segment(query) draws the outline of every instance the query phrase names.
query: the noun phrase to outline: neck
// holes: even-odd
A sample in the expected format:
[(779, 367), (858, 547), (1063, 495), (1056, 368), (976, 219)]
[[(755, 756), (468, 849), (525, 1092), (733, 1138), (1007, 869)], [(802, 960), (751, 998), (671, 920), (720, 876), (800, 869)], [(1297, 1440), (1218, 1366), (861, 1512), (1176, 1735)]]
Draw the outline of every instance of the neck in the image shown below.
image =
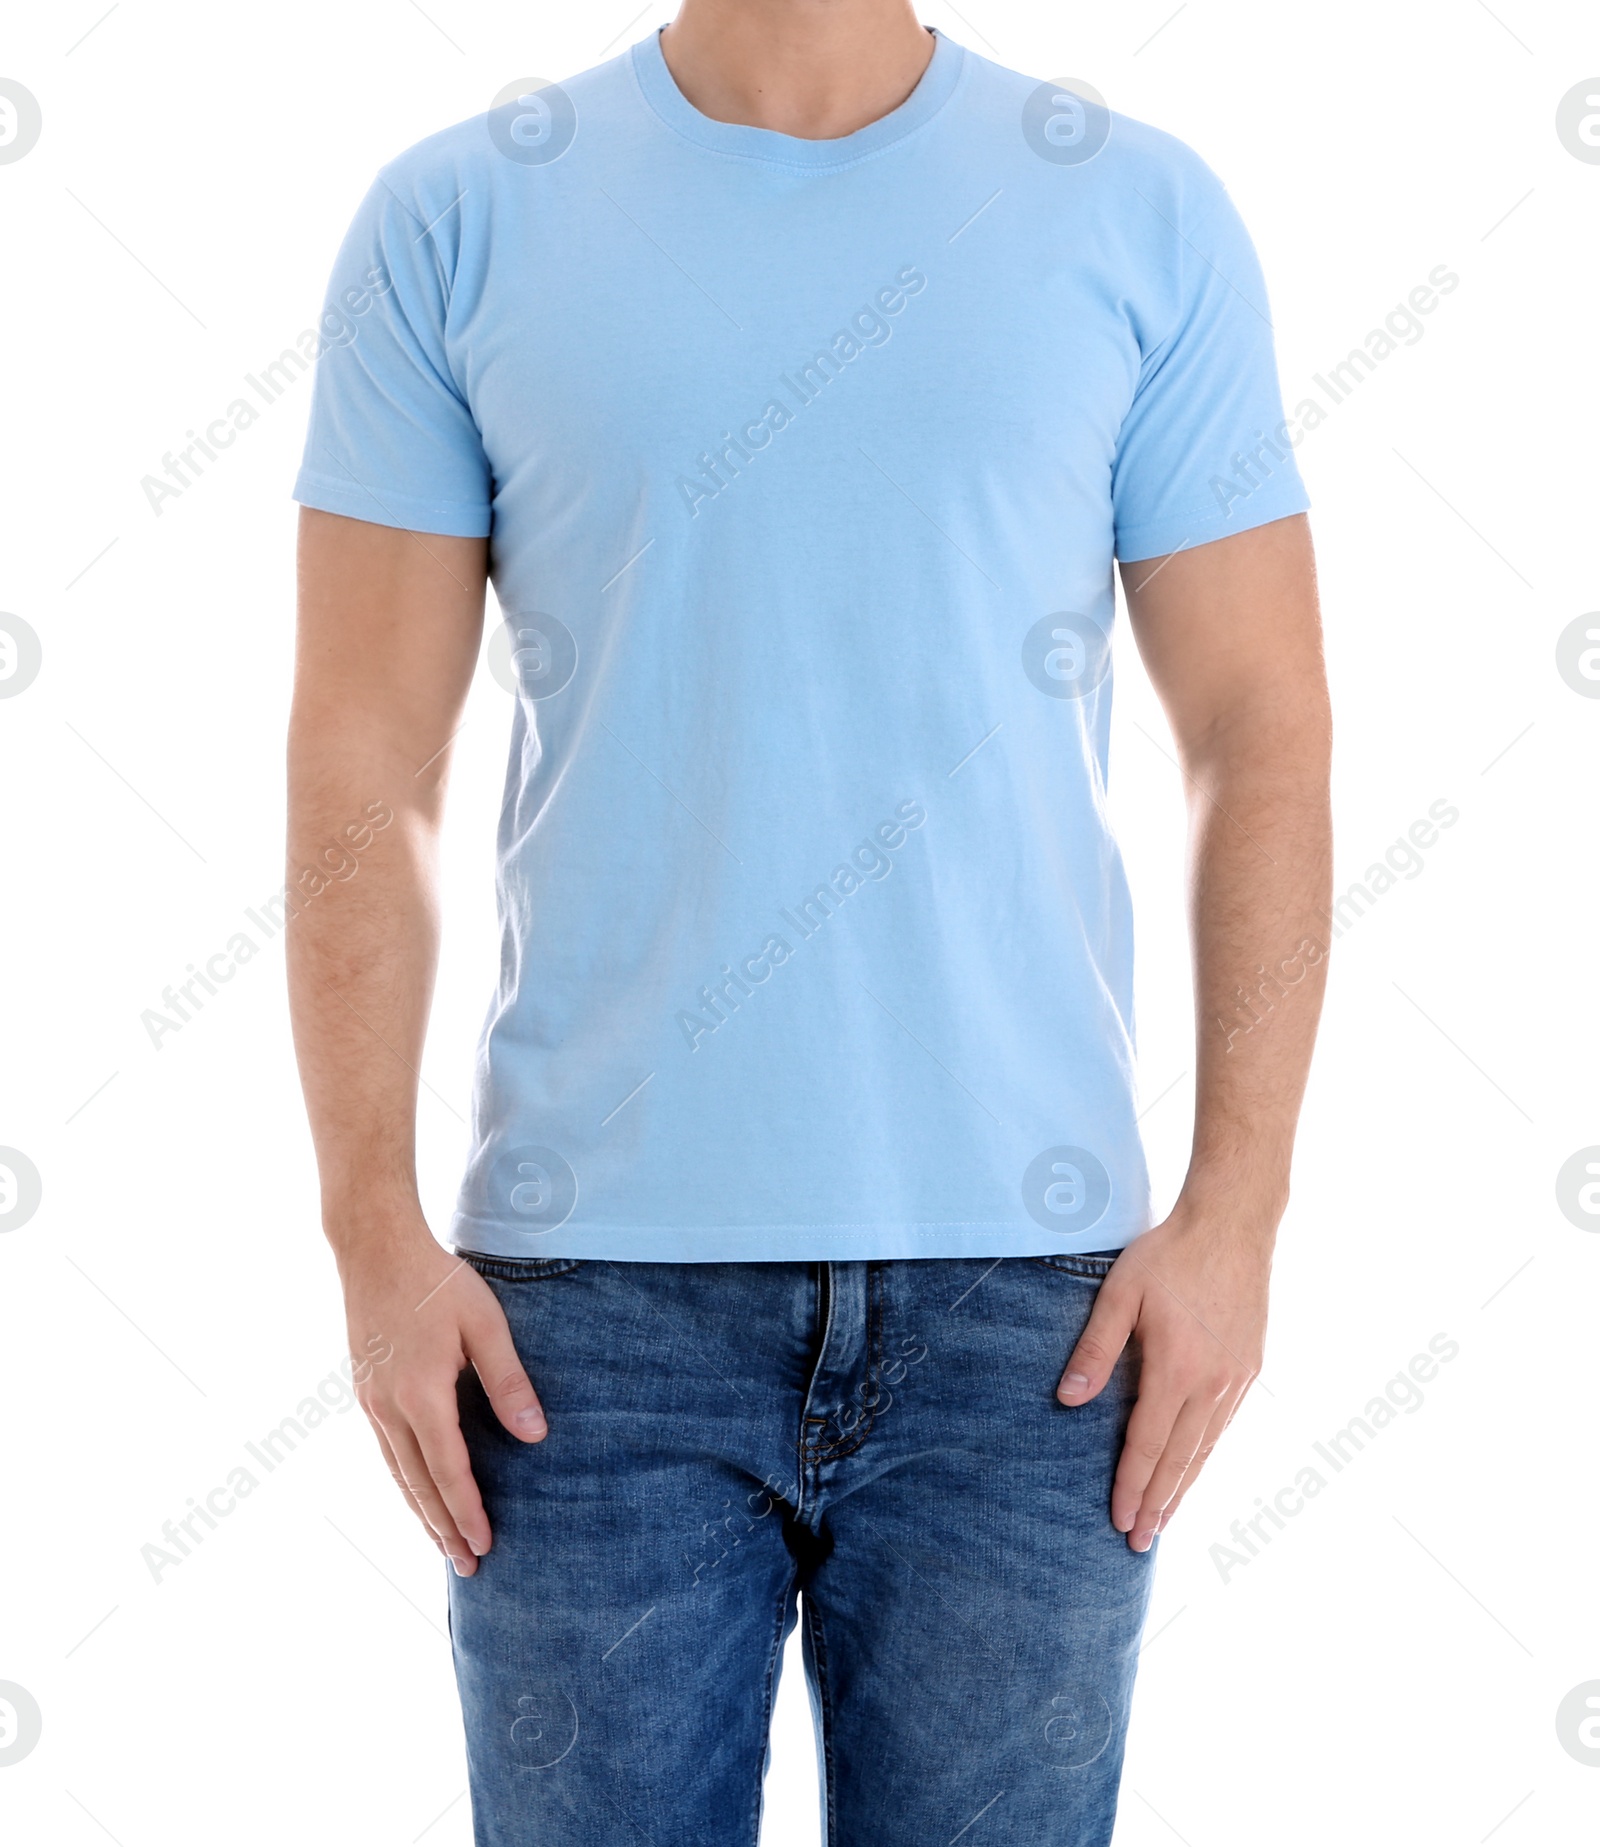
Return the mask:
[(933, 53), (933, 38), (917, 22), (910, 0), (682, 0), (679, 14), (660, 36), (663, 55), (677, 86), (696, 109), (715, 120), (764, 128), (804, 139), (823, 140), (847, 136), (899, 107), (916, 87)]

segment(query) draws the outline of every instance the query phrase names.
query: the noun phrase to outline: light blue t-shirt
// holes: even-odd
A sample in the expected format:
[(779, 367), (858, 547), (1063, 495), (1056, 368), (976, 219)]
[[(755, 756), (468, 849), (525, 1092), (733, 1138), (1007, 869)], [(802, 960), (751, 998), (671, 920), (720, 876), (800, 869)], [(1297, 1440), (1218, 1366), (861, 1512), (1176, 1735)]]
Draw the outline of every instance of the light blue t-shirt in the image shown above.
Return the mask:
[(384, 168), (356, 217), (334, 272), (299, 501), (337, 514), (428, 533), (488, 536), (517, 692), (499, 840), (503, 965), (482, 1038), (471, 1153), (452, 1233), (458, 1247), (499, 1255), (658, 1260), (838, 1260), (1069, 1252), (1119, 1247), (1149, 1225), (1148, 1182), (1136, 1124), (1130, 899), (1106, 812), (1114, 558), (1148, 559), (1287, 516), (1307, 506), (1283, 425), (1262, 281), (1247, 235), (1217, 178), (1177, 140), (937, 39), (926, 75), (902, 107), (847, 138), (814, 142), (703, 117), (677, 89), (653, 34), (620, 58), (429, 138)]

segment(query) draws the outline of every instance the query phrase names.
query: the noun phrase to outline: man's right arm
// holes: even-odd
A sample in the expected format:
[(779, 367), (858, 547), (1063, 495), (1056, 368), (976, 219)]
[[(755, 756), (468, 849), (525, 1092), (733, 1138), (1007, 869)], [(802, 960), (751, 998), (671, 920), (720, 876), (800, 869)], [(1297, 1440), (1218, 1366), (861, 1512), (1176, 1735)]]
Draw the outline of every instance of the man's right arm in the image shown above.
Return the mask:
[(370, 1355), (379, 1341), (389, 1354), (381, 1366), (358, 1368), (358, 1393), (402, 1493), (459, 1572), (469, 1575), (492, 1538), (458, 1424), (455, 1383), (467, 1364), (475, 1367), (499, 1419), (512, 1434), (533, 1442), (545, 1434), (544, 1418), (493, 1293), (474, 1271), (441, 1248), (426, 1225), (415, 1182), (414, 1135), (419, 1072), (438, 949), (437, 848), (451, 740), (459, 726), (482, 632), (487, 550), (485, 540), (412, 533), (308, 509), (301, 512), (296, 673), (288, 752), (288, 875), (294, 910), (286, 941), (295, 1045), (320, 1174), (323, 1222), (340, 1270), (352, 1355)]

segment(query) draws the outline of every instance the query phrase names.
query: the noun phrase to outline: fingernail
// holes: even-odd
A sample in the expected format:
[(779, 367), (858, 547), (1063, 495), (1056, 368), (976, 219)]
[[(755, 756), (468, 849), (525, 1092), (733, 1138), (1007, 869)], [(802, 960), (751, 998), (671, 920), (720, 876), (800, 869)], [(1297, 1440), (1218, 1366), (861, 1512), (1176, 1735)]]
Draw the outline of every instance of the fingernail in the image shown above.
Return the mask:
[(1064, 1382), (1066, 1390), (1072, 1391), (1084, 1389), (1090, 1384), (1089, 1376), (1079, 1373), (1069, 1373)]
[(1134, 1526), (1135, 1515), (1131, 1513), (1126, 1515), (1115, 1516), (1113, 1522), (1115, 1529), (1125, 1534), (1130, 1532)]
[(1147, 1529), (1136, 1535), (1132, 1543), (1135, 1550), (1141, 1552), (1147, 1551), (1153, 1542), (1155, 1534), (1155, 1529)]
[(480, 1558), (486, 1554), (490, 1548), (490, 1541), (479, 1542), (475, 1539), (469, 1539), (469, 1544), (475, 1556)]
[(513, 1420), (519, 1430), (531, 1436), (542, 1435), (546, 1428), (545, 1420), (539, 1411), (530, 1408), (515, 1413)]
[(450, 1561), (452, 1568), (457, 1576), (464, 1577), (471, 1575), (471, 1570), (467, 1561), (460, 1559), (451, 1554)]

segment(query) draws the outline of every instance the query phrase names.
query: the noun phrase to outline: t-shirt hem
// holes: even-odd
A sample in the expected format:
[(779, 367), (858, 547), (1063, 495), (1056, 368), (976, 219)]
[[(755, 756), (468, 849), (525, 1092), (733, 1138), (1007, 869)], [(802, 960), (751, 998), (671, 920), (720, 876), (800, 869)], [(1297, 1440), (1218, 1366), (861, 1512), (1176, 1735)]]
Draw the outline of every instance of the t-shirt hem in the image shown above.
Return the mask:
[(1159, 521), (1147, 523), (1117, 535), (1116, 557), (1125, 564), (1182, 551), (1310, 510), (1310, 499), (1299, 479), (1285, 481), (1274, 478), (1254, 490), (1245, 502), (1226, 514), (1214, 506)]
[(488, 537), (491, 531), (492, 513), (490, 506), (435, 501), (374, 489), (357, 482), (341, 482), (303, 468), (296, 478), (292, 498), (300, 504), (319, 510), (399, 529), (470, 538)]
[(1034, 1225), (1013, 1222), (914, 1223), (819, 1226), (558, 1227), (546, 1232), (532, 1232), (458, 1215), (452, 1226), (451, 1244), (458, 1254), (505, 1259), (590, 1259), (623, 1262), (679, 1262), (876, 1261), (896, 1259), (1072, 1255), (1121, 1249), (1147, 1228), (1143, 1225), (1104, 1220), (1069, 1236), (1054, 1235)]

